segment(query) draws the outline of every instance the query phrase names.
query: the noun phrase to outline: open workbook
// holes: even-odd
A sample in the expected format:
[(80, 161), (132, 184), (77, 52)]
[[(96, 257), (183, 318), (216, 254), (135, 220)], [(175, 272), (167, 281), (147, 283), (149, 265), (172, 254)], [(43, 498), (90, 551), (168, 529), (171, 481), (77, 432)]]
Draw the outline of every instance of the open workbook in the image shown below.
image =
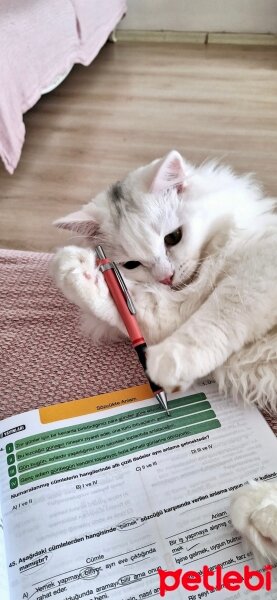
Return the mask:
[[(256, 409), (243, 407), (221, 399), (213, 382), (204, 382), (185, 396), (169, 396), (170, 419), (153, 398), (147, 399), (149, 388), (144, 386), (97, 397), (68, 402), (18, 415), (0, 422), (0, 480), (1, 502), (0, 551), (0, 600), (44, 600), (48, 598), (62, 600), (140, 600), (160, 596), (158, 569), (192, 571), (202, 575), (204, 566), (214, 569), (219, 564), (224, 574), (230, 570), (242, 573), (245, 566), (255, 567), (250, 550), (245, 549), (229, 518), (229, 501), (231, 492), (251, 479), (270, 480), (277, 477), (277, 441), (263, 418)], [(166, 598), (174, 600), (235, 599), (272, 600), (277, 598), (277, 577), (273, 568), (271, 590), (250, 591), (242, 585), (238, 591), (208, 590), (201, 583), (191, 592), (180, 585), (173, 592), (166, 591)]]

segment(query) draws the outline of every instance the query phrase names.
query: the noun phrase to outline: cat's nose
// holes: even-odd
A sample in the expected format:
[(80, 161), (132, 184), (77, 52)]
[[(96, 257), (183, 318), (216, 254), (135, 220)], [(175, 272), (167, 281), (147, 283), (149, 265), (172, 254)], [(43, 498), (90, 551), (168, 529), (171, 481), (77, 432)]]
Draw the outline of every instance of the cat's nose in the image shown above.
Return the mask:
[(173, 275), (167, 277), (162, 280), (160, 280), (160, 284), (161, 283), (165, 285), (170, 285), (172, 284), (173, 276), (175, 274), (171, 274)]

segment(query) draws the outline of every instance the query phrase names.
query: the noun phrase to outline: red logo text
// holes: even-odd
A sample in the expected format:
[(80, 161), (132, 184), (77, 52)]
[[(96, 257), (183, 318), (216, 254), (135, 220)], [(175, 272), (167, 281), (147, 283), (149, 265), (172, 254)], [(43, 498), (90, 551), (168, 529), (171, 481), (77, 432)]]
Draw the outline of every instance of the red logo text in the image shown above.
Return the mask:
[(166, 571), (158, 568), (158, 573), (160, 580), (160, 596), (164, 597), (166, 593), (174, 591), (181, 587), (188, 591), (194, 592), (199, 590), (200, 586), (209, 591), (218, 591), (223, 588), (229, 591), (235, 591), (239, 590), (243, 587), (248, 590), (253, 591), (260, 591), (263, 587), (266, 591), (270, 591), (272, 586), (272, 567), (268, 565), (264, 567), (263, 572), (251, 569), (248, 565), (244, 566), (243, 573), (234, 570), (230, 571), (223, 570), (219, 564), (213, 571), (207, 566), (203, 567), (202, 573), (193, 570), (185, 571), (178, 569), (174, 571)]

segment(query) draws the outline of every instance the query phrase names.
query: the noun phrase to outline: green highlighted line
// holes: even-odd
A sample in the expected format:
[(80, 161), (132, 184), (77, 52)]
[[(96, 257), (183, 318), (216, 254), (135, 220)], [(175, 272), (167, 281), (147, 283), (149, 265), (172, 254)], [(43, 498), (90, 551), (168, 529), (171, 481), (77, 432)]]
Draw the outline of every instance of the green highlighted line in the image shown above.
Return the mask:
[[(156, 419), (159, 414), (163, 418), (167, 418), (165, 414), (156, 403), (155, 404), (139, 409), (131, 410), (108, 417), (81, 424), (48, 431), (43, 433), (23, 438), (15, 442), (16, 451), (42, 442), (55, 440), (65, 436), (94, 431), (104, 427), (123, 423), (127, 421), (133, 421), (133, 419), (141, 419), (153, 415), (154, 415)], [(204, 393), (200, 393), (170, 401), (170, 408), (172, 409), (206, 400), (206, 396)]]
[(98, 442), (108, 444), (108, 440), (116, 438), (121, 435), (126, 438), (131, 430), (133, 434), (138, 431), (149, 432), (153, 431), (155, 433), (169, 428), (172, 429), (175, 422), (189, 415), (198, 414), (201, 412), (209, 410), (212, 407), (208, 401), (203, 401), (196, 404), (193, 403), (189, 405), (171, 409), (171, 418), (169, 419), (167, 415), (160, 410), (147, 418), (139, 419), (132, 419), (131, 423), (129, 421), (113, 426), (106, 427), (95, 432), (86, 433), (82, 435), (69, 436), (50, 442), (48, 442), (25, 449), (16, 452), (16, 458), (18, 462), (25, 460), (51, 452), (61, 450), (65, 450), (70, 448), (88, 443)]
[(25, 474), (20, 475), (19, 482), (21, 485), (31, 483), (39, 479), (68, 472), (72, 470), (92, 466), (99, 463), (108, 461), (140, 451), (149, 449), (154, 446), (169, 442), (215, 429), (221, 427), (220, 423), (216, 418), (199, 424), (188, 426), (188, 428), (182, 428), (176, 432), (172, 436), (167, 433), (160, 436), (159, 441), (151, 437), (147, 439), (147, 444), (144, 440), (132, 445), (125, 447), (123, 451), (121, 446), (113, 450), (102, 452), (96, 455), (80, 458), (73, 461), (58, 463), (40, 469), (36, 469)]
[(115, 450), (121, 447), (124, 454), (124, 447), (132, 443), (139, 441), (148, 443), (149, 436), (153, 439), (158, 437), (159, 439), (155, 440), (159, 445), (162, 434), (174, 434), (176, 431), (183, 430), (189, 426), (214, 419), (216, 416), (213, 410), (208, 410), (185, 418), (181, 418), (179, 422), (168, 420), (168, 425), (158, 427), (149, 434), (146, 427), (135, 432), (131, 430), (128, 435), (114, 437), (103, 443), (92, 443), (87, 445), (83, 445), (72, 449), (54, 453), (46, 453), (41, 457), (37, 457), (32, 460), (19, 463), (17, 472), (21, 473), (34, 468), (58, 461), (63, 461), (69, 459), (75, 459), (78, 457), (93, 454), (95, 455), (104, 451)]
[(203, 392), (189, 396), (169, 401), (169, 406), (171, 413), (170, 419), (160, 408), (156, 403), (139, 409), (135, 409), (94, 420), (89, 422), (46, 431), (40, 434), (30, 436), (6, 445), (6, 457), (11, 490), (20, 485), (28, 484), (40, 479), (99, 464), (165, 444), (191, 436), (215, 429), (221, 426), (212, 407)]

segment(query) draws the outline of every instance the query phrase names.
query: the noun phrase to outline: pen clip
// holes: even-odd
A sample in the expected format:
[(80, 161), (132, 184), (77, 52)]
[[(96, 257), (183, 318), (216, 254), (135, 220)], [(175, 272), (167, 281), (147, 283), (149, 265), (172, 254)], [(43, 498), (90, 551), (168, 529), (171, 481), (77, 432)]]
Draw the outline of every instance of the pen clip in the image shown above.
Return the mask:
[(123, 278), (117, 266), (113, 261), (112, 263), (112, 267), (121, 289), (125, 297), (130, 313), (134, 315), (136, 314), (136, 310), (130, 295)]
[[(123, 278), (117, 266), (113, 261), (109, 261), (108, 264), (103, 265), (99, 268), (103, 271), (108, 268), (112, 268), (125, 298), (129, 309), (130, 313), (134, 315), (136, 314), (136, 310), (130, 295)], [(105, 253), (101, 245), (98, 245), (95, 249), (98, 260), (106, 259)]]

